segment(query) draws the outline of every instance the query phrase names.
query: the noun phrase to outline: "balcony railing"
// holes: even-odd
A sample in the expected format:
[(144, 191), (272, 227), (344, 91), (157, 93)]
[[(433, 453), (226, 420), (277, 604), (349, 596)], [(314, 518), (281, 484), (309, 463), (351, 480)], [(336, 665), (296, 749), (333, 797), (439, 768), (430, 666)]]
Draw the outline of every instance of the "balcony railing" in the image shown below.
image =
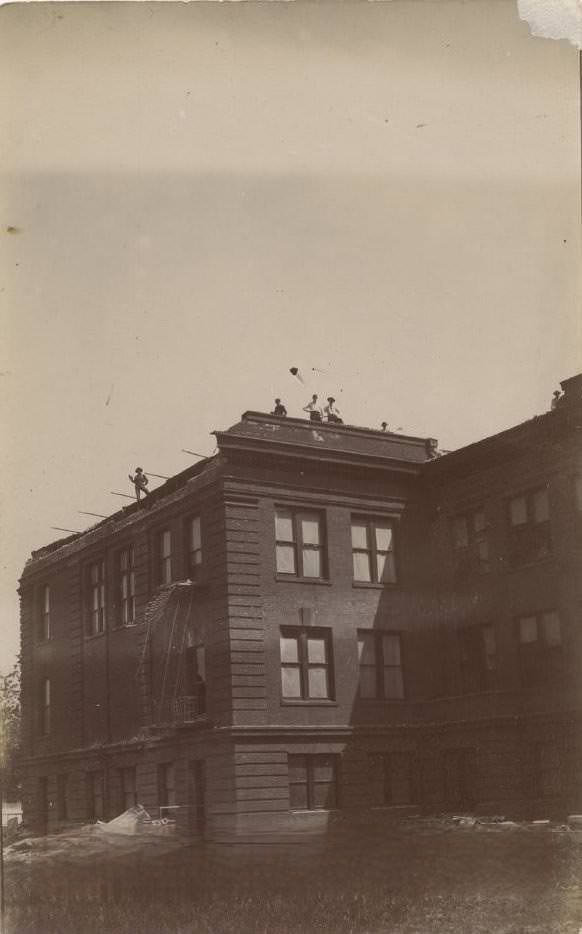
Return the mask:
[(163, 704), (160, 710), (158, 720), (161, 723), (183, 724), (195, 722), (206, 715), (206, 710), (205, 699), (200, 696), (186, 696), (182, 695), (171, 699)]

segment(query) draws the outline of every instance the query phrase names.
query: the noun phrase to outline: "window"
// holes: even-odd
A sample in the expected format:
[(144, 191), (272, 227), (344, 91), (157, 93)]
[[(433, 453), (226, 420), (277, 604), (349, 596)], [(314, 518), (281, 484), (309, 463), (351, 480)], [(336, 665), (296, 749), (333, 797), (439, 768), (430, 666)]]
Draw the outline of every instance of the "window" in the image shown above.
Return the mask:
[(173, 579), (172, 556), (172, 535), (171, 530), (167, 529), (159, 533), (157, 544), (158, 566), (157, 570), (158, 582), (161, 585), (170, 584)]
[(451, 526), (453, 544), (458, 573), (469, 573), (475, 570), (482, 573), (490, 571), (489, 553), (488, 526), (484, 510), (479, 509), (453, 519)]
[(174, 765), (171, 763), (163, 763), (158, 766), (158, 797), (160, 809), (165, 808), (176, 806), (175, 775)]
[(206, 713), (206, 668), (205, 647), (201, 644), (187, 645), (186, 652), (186, 677), (185, 692), (188, 702), (188, 709), (184, 708), (184, 715), (187, 720)]
[(276, 574), (307, 578), (322, 578), (326, 576), (326, 566), (323, 536), (323, 518), (318, 512), (301, 511), (277, 507), (275, 514), (276, 554)]
[(461, 693), (474, 693), (482, 691), (492, 690), (496, 685), (496, 674), (497, 664), (495, 627), (491, 625), (465, 627), (459, 631), (461, 687)]
[(119, 605), (118, 624), (121, 626), (130, 626), (135, 624), (135, 568), (134, 547), (131, 545), (119, 552), (118, 557), (118, 587)]
[(38, 630), (38, 638), (42, 641), (51, 639), (51, 593), (49, 584), (45, 584), (40, 588), (39, 605)]
[(404, 752), (370, 754), (368, 771), (372, 795), (372, 801), (374, 805), (398, 805), (414, 803), (416, 798), (415, 777), (417, 770), (416, 758), (412, 753)]
[(38, 731), (41, 736), (45, 736), (49, 734), (51, 729), (51, 681), (47, 678), (42, 678), (39, 683), (38, 688)]
[(333, 698), (333, 686), (331, 656), (331, 634), (329, 630), (315, 629), (283, 628), (281, 632), (280, 640), (282, 697), (287, 700), (328, 700)]
[(105, 565), (104, 561), (99, 561), (89, 566), (88, 577), (89, 575), (89, 591), (87, 635), (96, 635), (104, 632), (106, 621), (105, 588)]
[(545, 683), (562, 672), (562, 647), (560, 618), (557, 612), (552, 610), (529, 616), (519, 617), (518, 622), (519, 652), (522, 681), (525, 687), (532, 687)]
[(351, 524), (351, 533), (353, 564), (353, 578), (355, 582), (386, 583), (396, 583), (396, 571), (394, 547), (394, 524), (387, 520), (380, 519), (354, 518)]
[(193, 581), (199, 580), (202, 567), (202, 551), (201, 528), (201, 521), (199, 515), (189, 519), (187, 526), (188, 532), (187, 546), (188, 564), (187, 575)]
[(288, 767), (290, 806), (291, 810), (319, 810), (336, 808), (338, 804), (336, 757), (331, 755), (303, 755), (289, 754), (288, 759)]
[(551, 544), (549, 502), (548, 490), (543, 488), (536, 491), (514, 497), (509, 500), (509, 523), (510, 527), (509, 550), (510, 564), (515, 567), (542, 559), (551, 554)]
[(88, 817), (90, 821), (103, 820), (105, 816), (105, 773), (101, 770), (87, 773), (87, 783)]
[(377, 631), (359, 631), (358, 636), (359, 677), (359, 694), (362, 699), (377, 699), (388, 700), (404, 698), (404, 683), (400, 634)]
[(60, 821), (64, 821), (68, 819), (68, 803), (67, 798), (68, 778), (68, 774), (57, 774), (57, 819)]
[(136, 784), (136, 767), (126, 767), (119, 770), (121, 808), (122, 812), (138, 804)]

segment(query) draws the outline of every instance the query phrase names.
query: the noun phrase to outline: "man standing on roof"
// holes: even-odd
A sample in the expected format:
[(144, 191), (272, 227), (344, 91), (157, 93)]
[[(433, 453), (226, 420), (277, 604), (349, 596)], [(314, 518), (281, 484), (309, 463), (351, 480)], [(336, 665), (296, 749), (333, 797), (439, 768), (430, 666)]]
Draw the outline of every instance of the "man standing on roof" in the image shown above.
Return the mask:
[(323, 422), (323, 415), (322, 410), (318, 403), (318, 398), (317, 394), (313, 394), (312, 399), (303, 409), (303, 411), (309, 413), (310, 420), (316, 422)]
[(326, 416), (328, 422), (332, 422), (336, 423), (343, 424), (343, 420), (341, 419), (339, 410), (335, 406), (335, 400), (332, 396), (327, 398), (328, 405), (324, 407), (324, 412)]
[(287, 409), (282, 403), (280, 398), (275, 398), (275, 408), (271, 414), (275, 416), (282, 417), (287, 417)]
[(148, 478), (143, 471), (141, 467), (137, 467), (134, 476), (128, 475), (130, 480), (134, 485), (137, 503), (141, 498), (141, 494), (147, 495), (148, 493), (147, 486), (149, 482)]

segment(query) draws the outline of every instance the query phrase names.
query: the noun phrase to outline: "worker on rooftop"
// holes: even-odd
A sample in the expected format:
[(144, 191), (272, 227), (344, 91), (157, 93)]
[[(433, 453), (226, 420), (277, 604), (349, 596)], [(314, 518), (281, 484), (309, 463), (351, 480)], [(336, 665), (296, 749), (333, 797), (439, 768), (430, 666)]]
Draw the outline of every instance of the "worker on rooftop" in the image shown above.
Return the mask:
[(381, 424), (381, 428), (382, 432), (386, 432), (388, 428), (388, 423), (385, 421), (384, 420)]
[(343, 424), (343, 420), (341, 419), (339, 410), (335, 406), (335, 398), (329, 396), (327, 400), (328, 404), (324, 407), (324, 412), (326, 416), (328, 422)]
[(271, 414), (278, 417), (287, 417), (287, 409), (282, 403), (280, 398), (275, 398), (275, 408)]
[(551, 402), (551, 410), (555, 410), (561, 403), (563, 399), (563, 395), (561, 394), (560, 390), (554, 390)]
[(313, 393), (312, 399), (303, 409), (303, 411), (308, 413), (311, 421), (318, 422), (323, 422), (323, 413), (321, 407), (318, 403), (318, 395)]
[(148, 478), (141, 467), (137, 467), (134, 475), (129, 474), (129, 479), (134, 485), (136, 496), (136, 500), (139, 502), (141, 498), (141, 494), (147, 495), (148, 491), (147, 487), (149, 482)]

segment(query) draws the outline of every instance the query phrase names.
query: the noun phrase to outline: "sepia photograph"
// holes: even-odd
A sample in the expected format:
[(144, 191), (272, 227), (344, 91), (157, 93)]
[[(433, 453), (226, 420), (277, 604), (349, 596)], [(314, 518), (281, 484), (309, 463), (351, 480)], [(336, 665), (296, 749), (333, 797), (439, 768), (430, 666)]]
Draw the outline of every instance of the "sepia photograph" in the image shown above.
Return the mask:
[(579, 0), (318, 0), (177, 3), (15, 2), (0, 7), (0, 780), (0, 934), (582, 934), (582, 307), (581, 164), (582, 10)]

